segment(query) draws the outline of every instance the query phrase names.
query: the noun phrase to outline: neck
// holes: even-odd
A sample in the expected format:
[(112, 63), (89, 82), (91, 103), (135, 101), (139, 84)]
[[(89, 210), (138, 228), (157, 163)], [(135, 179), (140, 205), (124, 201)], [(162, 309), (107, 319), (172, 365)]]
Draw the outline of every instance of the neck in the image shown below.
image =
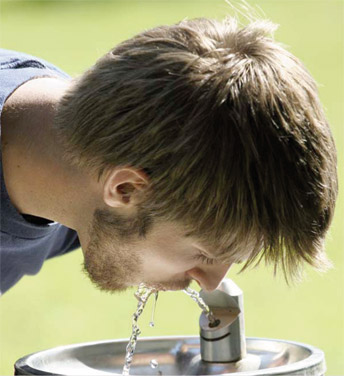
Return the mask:
[(95, 177), (67, 163), (63, 158), (63, 148), (57, 141), (56, 135), (52, 125), (57, 104), (69, 86), (70, 82), (52, 78), (41, 78), (29, 81), (16, 90), (5, 103), (2, 116), (2, 147), (4, 176), (7, 190), (13, 204), (20, 213), (32, 215), (59, 222), (70, 228), (77, 229), (80, 225), (80, 221), (89, 221), (96, 205), (95, 197), (100, 197), (98, 184)]

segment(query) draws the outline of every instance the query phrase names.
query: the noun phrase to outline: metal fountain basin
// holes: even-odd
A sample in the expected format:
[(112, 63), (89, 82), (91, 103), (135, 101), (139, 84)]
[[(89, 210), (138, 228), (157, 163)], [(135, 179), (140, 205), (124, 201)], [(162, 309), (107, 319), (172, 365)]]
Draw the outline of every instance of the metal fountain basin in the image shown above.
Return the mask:
[[(278, 375), (321, 376), (325, 374), (326, 369), (323, 352), (315, 347), (300, 343), (282, 340), (259, 338), (246, 338), (246, 344), (247, 356), (240, 361), (228, 363), (213, 363), (202, 361), (200, 353), (200, 336), (169, 336), (163, 337), (140, 338), (138, 342), (130, 372), (131, 375), (226, 375), (233, 374), (243, 376), (268, 375)], [(15, 364), (15, 375), (30, 375), (121, 375), (128, 339), (120, 339), (85, 343), (63, 346), (39, 352), (21, 358)], [(150, 362), (154, 358), (160, 366), (154, 368), (150, 367)]]

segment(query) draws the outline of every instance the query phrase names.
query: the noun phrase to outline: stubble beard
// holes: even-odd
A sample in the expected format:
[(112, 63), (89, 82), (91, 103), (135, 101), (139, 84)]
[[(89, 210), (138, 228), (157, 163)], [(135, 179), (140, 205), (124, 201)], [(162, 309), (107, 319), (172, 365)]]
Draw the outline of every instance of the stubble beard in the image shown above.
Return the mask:
[(94, 213), (92, 223), (89, 229), (89, 243), (84, 253), (83, 271), (97, 288), (103, 291), (112, 292), (117, 292), (124, 291), (131, 287), (143, 282), (149, 287), (162, 291), (174, 290), (181, 290), (187, 288), (193, 280), (189, 278), (179, 280), (155, 282), (151, 281), (145, 281), (142, 273), (143, 255), (136, 251), (134, 246), (136, 237), (145, 236), (152, 224), (144, 213), (140, 213), (136, 218), (132, 219), (124, 218), (106, 210), (97, 209)]
[(182, 290), (188, 288), (192, 281), (193, 280), (182, 280), (178, 281), (170, 281), (166, 282), (154, 283), (147, 282), (146, 284), (147, 286), (155, 289), (161, 291), (177, 291)]

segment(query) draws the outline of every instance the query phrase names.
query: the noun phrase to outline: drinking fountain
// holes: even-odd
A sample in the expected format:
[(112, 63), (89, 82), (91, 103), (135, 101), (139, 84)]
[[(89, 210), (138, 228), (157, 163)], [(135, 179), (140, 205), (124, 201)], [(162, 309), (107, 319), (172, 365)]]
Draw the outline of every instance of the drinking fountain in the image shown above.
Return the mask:
[[(141, 338), (138, 342), (129, 375), (227, 375), (250, 376), (267, 375), (324, 376), (326, 370), (324, 354), (321, 350), (306, 344), (283, 340), (274, 339), (245, 337), (244, 322), (243, 294), (240, 288), (231, 280), (225, 279), (214, 292), (201, 291), (200, 296), (209, 307), (216, 318), (215, 322), (210, 322), (206, 314), (202, 313), (199, 320), (200, 328), (200, 336), (177, 336)], [(121, 375), (124, 363), (128, 339), (120, 339), (85, 343), (63, 346), (28, 355), (18, 360), (15, 364), (15, 375)]]

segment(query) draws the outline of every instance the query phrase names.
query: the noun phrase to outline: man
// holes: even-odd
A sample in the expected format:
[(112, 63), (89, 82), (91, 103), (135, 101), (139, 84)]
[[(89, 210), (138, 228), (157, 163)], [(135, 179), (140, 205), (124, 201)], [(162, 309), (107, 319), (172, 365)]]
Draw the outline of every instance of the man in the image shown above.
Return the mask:
[(85, 269), (98, 288), (114, 291), (144, 282), (159, 289), (182, 289), (195, 279), (206, 290), (215, 289), (233, 263), (246, 261), (244, 268), (262, 259), (282, 267), (286, 277), (297, 277), (304, 261), (321, 270), (329, 265), (324, 252), (324, 239), (332, 218), (337, 194), (336, 153), (333, 139), (318, 98), (316, 84), (302, 64), (269, 36), (275, 27), (268, 22), (255, 22), (241, 28), (233, 18), (221, 22), (205, 19), (187, 21), (146, 31), (114, 48), (81, 76), (72, 80), (54, 66), (40, 59), (6, 50), (1, 53), (2, 156), (1, 291), (6, 291), (24, 275), (37, 273), (45, 259), (67, 252), (81, 245), (84, 254)]

